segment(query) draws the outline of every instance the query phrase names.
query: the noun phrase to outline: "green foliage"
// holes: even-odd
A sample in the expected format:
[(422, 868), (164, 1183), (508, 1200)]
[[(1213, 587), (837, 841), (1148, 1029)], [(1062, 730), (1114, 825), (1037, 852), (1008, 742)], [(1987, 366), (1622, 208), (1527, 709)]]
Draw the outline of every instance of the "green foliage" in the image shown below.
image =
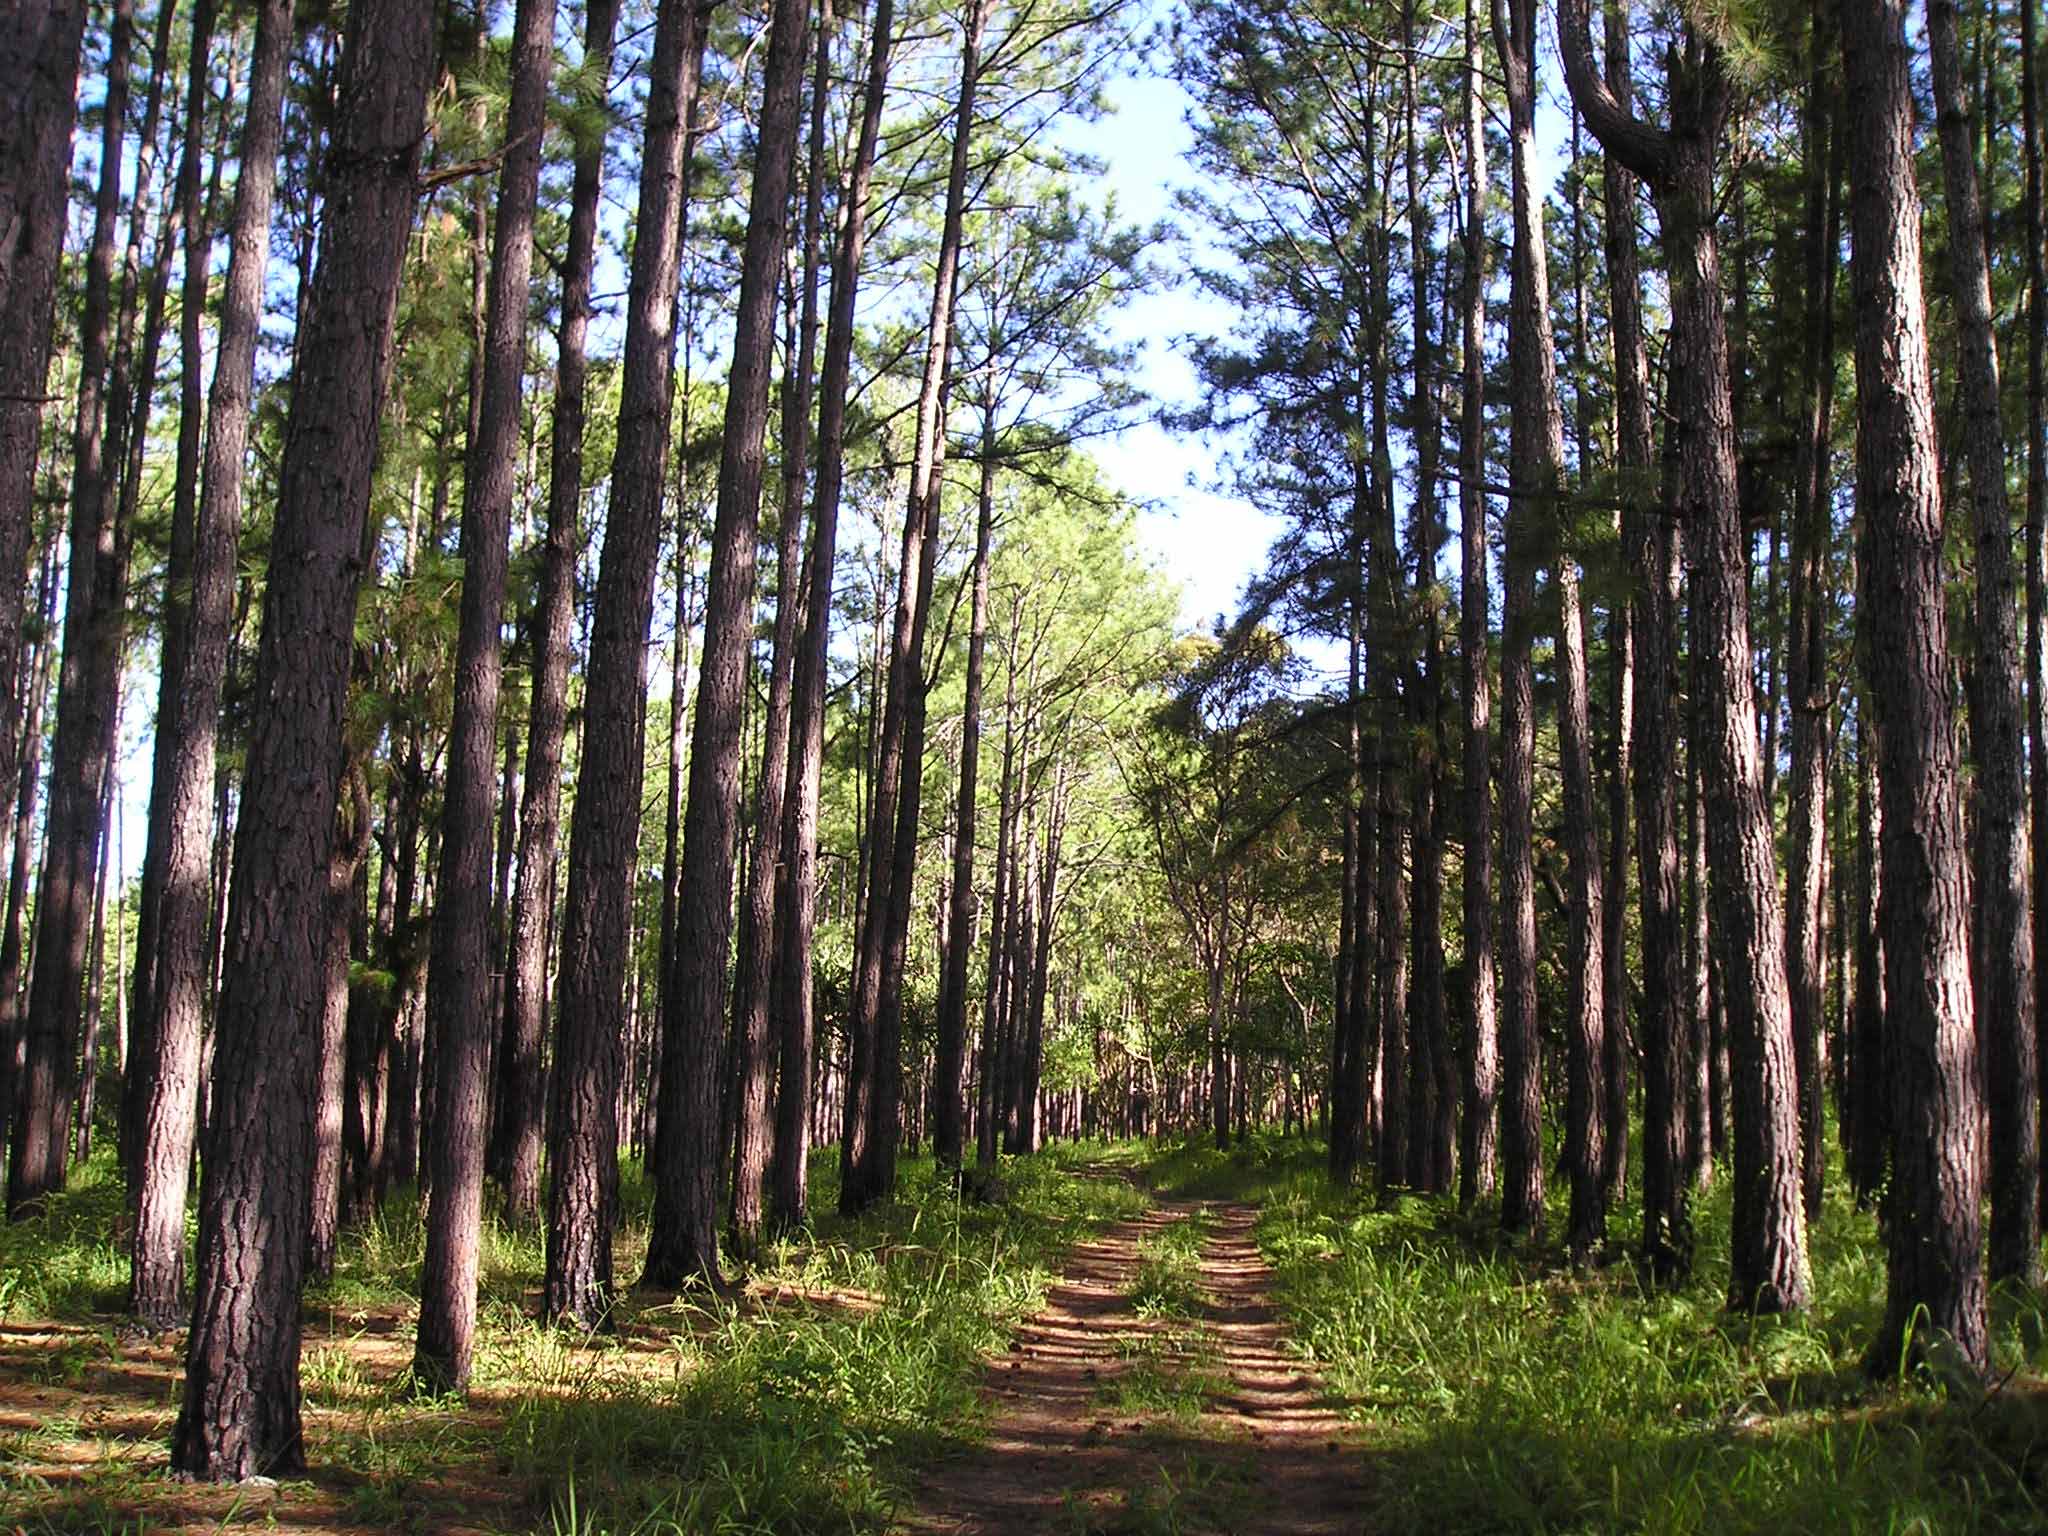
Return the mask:
[(1152, 1164), (1150, 1176), (1182, 1192), (1265, 1198), (1258, 1239), (1280, 1276), (1282, 1302), (1303, 1345), (1380, 1441), (1385, 1527), (1475, 1531), (1988, 1531), (2038, 1527), (2047, 1501), (2048, 1394), (2042, 1390), (2041, 1310), (2037, 1298), (2005, 1298), (1998, 1345), (2012, 1374), (1988, 1397), (1946, 1397), (1934, 1381), (1870, 1383), (1861, 1358), (1881, 1311), (1884, 1260), (1869, 1218), (1835, 1193), (1816, 1229), (1814, 1308), (1796, 1319), (1751, 1319), (1726, 1312), (1728, 1193), (1725, 1179), (1701, 1202), (1701, 1256), (1695, 1280), (1677, 1293), (1646, 1290), (1626, 1262), (1577, 1275), (1502, 1237), (1485, 1211), (1463, 1216), (1445, 1202), (1406, 1198), (1381, 1206), (1328, 1189), (1320, 1143), (1261, 1139), (1225, 1155), (1191, 1143)]

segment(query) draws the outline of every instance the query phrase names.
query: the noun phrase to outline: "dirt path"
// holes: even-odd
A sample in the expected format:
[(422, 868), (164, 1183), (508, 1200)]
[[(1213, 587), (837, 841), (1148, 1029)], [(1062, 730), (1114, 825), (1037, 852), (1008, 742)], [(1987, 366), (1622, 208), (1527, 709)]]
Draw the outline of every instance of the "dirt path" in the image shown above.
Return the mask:
[[(1162, 1530), (1326, 1536), (1363, 1532), (1368, 1513), (1365, 1476), (1355, 1434), (1287, 1342), (1270, 1295), (1272, 1276), (1252, 1238), (1256, 1208), (1212, 1203), (1163, 1202), (1076, 1249), (1043, 1309), (1018, 1330), (1007, 1357), (992, 1363), (986, 1388), (994, 1419), (985, 1444), (928, 1473), (902, 1529), (920, 1536), (960, 1533), (1135, 1533)], [(1203, 1229), (1198, 1264), (1187, 1261), (1193, 1233), (1173, 1230), (1187, 1221)], [(1174, 1249), (1183, 1254), (1176, 1296)]]

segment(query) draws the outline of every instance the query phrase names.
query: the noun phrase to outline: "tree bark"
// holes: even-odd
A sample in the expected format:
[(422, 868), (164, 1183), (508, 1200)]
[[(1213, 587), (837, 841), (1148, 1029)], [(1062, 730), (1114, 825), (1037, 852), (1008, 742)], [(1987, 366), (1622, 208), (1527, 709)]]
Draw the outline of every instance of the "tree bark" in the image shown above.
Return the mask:
[(197, 1289), (182, 1409), (173, 1441), (173, 1469), (205, 1481), (287, 1474), (304, 1466), (298, 1395), (299, 1293), (308, 1212), (314, 1059), (326, 989), (321, 947), (360, 559), (400, 277), (414, 208), (426, 96), (435, 62), (434, 13), (398, 0), (364, 0), (349, 12), (321, 255), (302, 324), (304, 346), (286, 438), (244, 791), (236, 838), (225, 979), (216, 1031), (218, 1075), (202, 1185)]
[(499, 176), (481, 361), (482, 388), (465, 471), (461, 539), (463, 570), (455, 686), (428, 985), (428, 1028), (433, 1040), (435, 1118), (428, 1128), (429, 1190), (419, 1323), (412, 1374), (421, 1387), (434, 1393), (467, 1391), (473, 1359), (491, 1047), (496, 1023), (493, 987), (492, 867), (503, 619), (512, 511), (521, 435), (521, 399), (542, 139), (553, 60), (555, 0), (520, 0), (515, 14), (505, 152)]
[(777, 0), (770, 31), (722, 439), (717, 511), (706, 594), (705, 640), (693, 731), (678, 902), (674, 1032), (663, 1040), (654, 1210), (644, 1284), (670, 1289), (698, 1276), (718, 1284), (719, 1102), (741, 765), (747, 662), (753, 627), (755, 555), (778, 287), (788, 237), (789, 203), (808, 35), (806, 0)]
[(1533, 460), (1543, 425), (1542, 374), (1553, 369), (1547, 347), (1539, 359), (1529, 340), (1545, 278), (1541, 248), (1541, 207), (1533, 181), (1536, 11), (1531, 0), (1493, 0), (1493, 29), (1507, 82), (1510, 113), (1513, 221), (1510, 366), (1516, 493), (1509, 497), (1503, 559), (1501, 839), (1504, 944), (1501, 965), (1503, 991), (1502, 1224), (1506, 1230), (1540, 1236), (1545, 1225), (1533, 868), (1534, 700), (1532, 652), (1535, 590), (1533, 502), (1556, 493)]
[(105, 437), (112, 338), (116, 233), (120, 206), (134, 20), (134, 0), (116, 0), (111, 23), (97, 191), (80, 330), (80, 372), (73, 435), (65, 634), (51, 747), (43, 862), (36, 898), (36, 935), (29, 981), (24, 1067), (11, 1139), (7, 1202), (10, 1219), (26, 1215), (64, 1187), (100, 826), (100, 790), (107, 763), (106, 740), (117, 693), (121, 624), (116, 489), (106, 464)]
[(2000, 390), (1984, 213), (1968, 117), (1963, 100), (1955, 0), (1930, 0), (1926, 13), (1947, 201), (1949, 258), (1958, 334), (1963, 443), (1975, 542), (1975, 664), (1970, 673), (1970, 739), (1977, 786), (1970, 833), (1971, 966), (1975, 1032), (1988, 1088), (1990, 1200), (1989, 1278), (2030, 1288), (2040, 1280), (2040, 1121), (2026, 788), (2023, 769), (2024, 703)]
[[(533, 667), (520, 817), (518, 863), (510, 917), (506, 981), (508, 1050), (500, 1068), (500, 1133), (508, 1221), (523, 1226), (538, 1222), (547, 1079), (543, 1050), (546, 1026), (549, 910), (561, 823), (561, 768), (567, 731), (567, 698), (583, 478), (591, 289), (609, 114), (597, 131), (580, 136), (575, 146), (567, 247), (564, 255), (545, 540), (532, 624)], [(619, 0), (592, 0), (585, 11), (584, 66), (595, 99), (602, 101), (608, 88)]]
[(803, 603), (802, 530), (818, 326), (819, 246), (821, 236), (833, 19), (830, 0), (824, 0), (819, 16), (812, 90), (802, 233), (798, 336), (782, 385), (782, 479), (776, 567), (778, 587), (769, 694), (764, 724), (756, 826), (741, 927), (734, 1016), (738, 1113), (730, 1219), (735, 1250), (749, 1262), (759, 1254), (774, 1132), (770, 1096), (775, 1060), (770, 1020), (773, 949), (778, 924), (777, 896), (782, 883), (782, 833), (789, 775), (793, 682)]
[(1496, 995), (1489, 636), (1484, 427), (1487, 162), (1478, 0), (1467, 0), (1464, 18), (1464, 102), (1463, 361), (1460, 479), (1461, 556), (1460, 641), (1465, 730), (1462, 762), (1464, 857), (1462, 904), (1468, 1008), (1468, 1038), (1460, 1151), (1460, 1205), (1467, 1206), (1492, 1196), (1496, 1181), (1499, 1030)]
[(842, 205), (845, 210), (832, 269), (831, 294), (819, 391), (818, 465), (810, 544), (805, 563), (803, 633), (792, 682), (792, 733), (782, 858), (784, 886), (778, 897), (780, 938), (774, 1004), (781, 1073), (771, 1174), (771, 1218), (785, 1231), (806, 1220), (810, 1104), (814, 1048), (812, 966), (817, 900), (817, 841), (832, 590), (844, 469), (846, 415), (857, 291), (865, 242), (868, 197), (887, 89), (893, 22), (893, 0), (877, 0), (870, 37), (867, 80), (858, 135)]
[(1983, 1174), (1970, 970), (1966, 860), (1961, 826), (1941, 557), (1943, 533), (1938, 454), (1921, 284), (1920, 205), (1913, 167), (1912, 114), (1903, 8), (1894, 0), (1853, 0), (1841, 10), (1845, 94), (1859, 104), (1849, 142), (1858, 413), (1857, 470), (1862, 531), (1860, 570), (1865, 673), (1878, 731), (1885, 986), (1885, 1055), (1893, 1112), (1893, 1160), (1887, 1197), (1887, 1296), (1885, 1317), (1868, 1356), (1872, 1371), (1886, 1376), (1936, 1347), (1979, 1372), (1988, 1365), (1980, 1204)]
[(618, 434), (587, 666), (582, 763), (570, 839), (568, 896), (563, 923), (555, 1067), (552, 1090), (547, 1260), (542, 1303), (544, 1315), (586, 1327), (600, 1326), (609, 1310), (612, 1282), (612, 1232), (617, 1212), (617, 1135), (630, 947), (630, 878), (637, 850), (644, 757), (644, 661), (658, 552), (671, 418), (680, 215), (686, 195), (685, 146), (694, 105), (708, 17), (699, 0), (663, 0), (658, 12), (649, 87)]

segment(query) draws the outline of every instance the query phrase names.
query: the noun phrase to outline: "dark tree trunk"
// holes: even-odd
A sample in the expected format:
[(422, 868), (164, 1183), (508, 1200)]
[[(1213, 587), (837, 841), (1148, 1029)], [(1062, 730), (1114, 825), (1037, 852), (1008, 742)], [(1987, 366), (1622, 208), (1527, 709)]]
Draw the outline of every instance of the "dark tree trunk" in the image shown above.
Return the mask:
[(1539, 359), (1529, 339), (1544, 278), (1540, 198), (1533, 182), (1535, 69), (1535, 8), (1531, 0), (1493, 0), (1494, 32), (1508, 86), (1511, 125), (1514, 236), (1512, 257), (1511, 344), (1515, 493), (1509, 497), (1503, 560), (1501, 822), (1503, 950), (1501, 964), (1503, 994), (1502, 1223), (1506, 1230), (1540, 1235), (1544, 1226), (1540, 1046), (1537, 1014), (1533, 796), (1535, 732), (1532, 649), (1535, 614), (1534, 503), (1556, 494), (1532, 458), (1544, 408), (1540, 369), (1554, 371), (1547, 348)]
[(134, 20), (133, 0), (117, 0), (112, 16), (100, 152), (100, 172), (80, 328), (80, 371), (73, 435), (67, 597), (50, 768), (42, 869), (36, 896), (36, 934), (29, 980), (23, 1072), (10, 1146), (7, 1206), (10, 1218), (20, 1218), (64, 1186), (100, 828), (100, 792), (108, 758), (106, 743), (118, 692), (122, 584), (118, 564), (117, 495), (105, 454), (108, 375), (113, 334), (114, 278)]
[(782, 381), (782, 490), (777, 545), (777, 599), (769, 695), (764, 723), (756, 828), (741, 926), (734, 1015), (738, 1107), (730, 1222), (735, 1249), (748, 1261), (758, 1256), (774, 1130), (770, 1097), (775, 1061), (770, 1019), (773, 949), (778, 924), (777, 896), (782, 883), (782, 836), (789, 775), (793, 682), (803, 603), (802, 526), (818, 324), (819, 244), (821, 235), (832, 34), (831, 0), (825, 0), (819, 16), (813, 77), (801, 247), (801, 284), (794, 363)]
[[(2044, 728), (2044, 596), (2044, 523), (2048, 523), (2048, 365), (2048, 255), (2043, 252), (2044, 179), (2036, 0), (2020, 0), (2025, 184), (2024, 219), (2027, 276), (2026, 495), (2026, 605), (2025, 668), (2029, 682), (2027, 724), (2031, 886), (2036, 894), (2048, 888), (2048, 728)], [(2040, 959), (2048, 950), (2048, 900), (2036, 900), (2033, 912), (2032, 946), (2036, 958), (2034, 1008), (2038, 1038), (2039, 1021), (2048, 1015), (2048, 967)], [(2037, 1102), (2048, 1103), (2048, 1053), (2039, 1050), (2037, 1037)], [(2041, 1180), (2039, 1209), (2048, 1221), (2048, 1180)]]
[[(0, 17), (0, 377), (10, 382), (0, 393), (0, 786), (14, 787), (21, 759), (36, 749), (17, 732), (28, 702), (19, 697), (24, 620), (37, 464), (58, 276), (68, 212), (68, 176), (83, 31), (89, 7), (81, 0), (22, 0)], [(13, 1132), (15, 1080), (11, 1054), (0, 1055), (0, 1120)], [(10, 992), (0, 998), (0, 1051), (12, 1051), (18, 1004)]]
[(1468, 986), (1467, 1047), (1460, 1153), (1460, 1204), (1466, 1206), (1493, 1195), (1496, 1173), (1499, 1050), (1495, 966), (1489, 624), (1484, 482), (1486, 464), (1484, 423), (1487, 160), (1477, 0), (1466, 0), (1465, 35), (1463, 157), (1466, 180), (1465, 227), (1463, 233), (1463, 370), (1460, 478), (1461, 560), (1460, 641), (1465, 720), (1463, 782), (1464, 873), (1462, 896), (1465, 978)]
[[(200, 458), (204, 413), (203, 370), (195, 363), (181, 367), (179, 432), (171, 535), (164, 575), (164, 603), (148, 829), (138, 913), (136, 961), (132, 989), (132, 1039), (122, 1103), (122, 1165), (128, 1179), (131, 1218), (140, 1191), (145, 1116), (159, 1065), (161, 921), (171, 829), (169, 796), (178, 741), (173, 725), (189, 667), (193, 580), (201, 483)], [(185, 243), (180, 325), (181, 358), (201, 358), (212, 239), (202, 212), (200, 168), (214, 10), (212, 0), (200, 0), (193, 10), (182, 154), (173, 201)], [(136, 399), (142, 417), (154, 383), (154, 353), (143, 368), (144, 384)], [(147, 432), (138, 424), (132, 434), (136, 454), (143, 448)], [(159, 252), (159, 267), (167, 273), (167, 252)], [(249, 109), (259, 107), (252, 81)], [(160, 311), (161, 283), (151, 302)]]
[[(1642, 574), (1633, 596), (1632, 735), (1629, 747), (1635, 797), (1635, 836), (1641, 901), (1643, 1090), (1643, 1253), (1654, 1280), (1674, 1284), (1688, 1275), (1693, 1251), (1688, 1170), (1688, 1074), (1693, 1059), (1683, 964), (1683, 918), (1679, 840), (1678, 677), (1679, 550), (1669, 521), (1662, 516), (1653, 496), (1654, 448), (1648, 361), (1641, 310), (1641, 265), (1636, 235), (1637, 179), (1611, 158), (1603, 166), (1610, 329), (1614, 345), (1618, 461), (1624, 477), (1622, 536), (1625, 566)], [(1631, 101), (1624, 7), (1612, 2), (1606, 6), (1606, 80), (1619, 102)], [(1612, 893), (1614, 909), (1622, 907), (1620, 886)]]
[(1950, 270), (1958, 334), (1963, 443), (1975, 540), (1975, 664), (1970, 673), (1970, 738), (1977, 782), (1970, 839), (1974, 1028), (1988, 1088), (1990, 1200), (1989, 1278), (2031, 1288), (2040, 1278), (2040, 1112), (2023, 748), (2025, 702), (2018, 639), (2010, 516), (1985, 220), (1968, 118), (1962, 99), (1962, 71), (1954, 0), (1930, 0), (1926, 13), (1945, 180)]
[(1735, 1186), (1731, 1306), (1765, 1312), (1803, 1308), (1808, 1294), (1790, 1013), (1784, 973), (1783, 925), (1756, 723), (1749, 635), (1749, 576), (1737, 477), (1725, 320), (1713, 219), (1715, 162), (1729, 94), (1725, 66), (1717, 47), (1694, 32), (1671, 58), (1672, 131), (1646, 128), (1620, 104), (1593, 67), (1585, 0), (1567, 0), (1559, 18), (1571, 93), (1608, 154), (1649, 183), (1659, 198), (1672, 288), (1672, 423), (1677, 440), (1678, 519), (1687, 532), (1699, 647), (1693, 661), (1706, 727), (1699, 735), (1715, 948), (1734, 1051)]
[(342, 1196), (350, 950), (357, 871), (369, 843), (371, 806), (361, 763), (352, 757), (344, 773), (345, 794), (328, 872), (325, 914), (323, 997), (321, 1009), (305, 1278), (323, 1282), (333, 1274), (343, 1210)]
[(830, 304), (820, 382), (817, 485), (806, 564), (803, 632), (792, 684), (792, 736), (783, 845), (784, 888), (779, 897), (780, 958), (774, 980), (781, 1077), (771, 1175), (772, 1214), (777, 1227), (787, 1230), (806, 1220), (813, 1020), (812, 961), (817, 902), (817, 840), (829, 634), (857, 289), (864, 249), (868, 193), (886, 98), (893, 20), (893, 0), (877, 0), (872, 23), (867, 81), (859, 132), (843, 200), (845, 211), (832, 269)]
[(968, 961), (973, 939), (974, 895), (974, 856), (983, 688), (994, 511), (995, 448), (993, 407), (985, 402), (977, 503), (976, 543), (971, 575), (970, 617), (947, 936), (937, 1026), (934, 1138), (935, 1157), (942, 1166), (959, 1167), (964, 1149), (962, 1082), (966, 1042)]
[(747, 661), (753, 626), (756, 535), (764, 463), (777, 289), (788, 237), (789, 204), (808, 31), (806, 0), (777, 0), (770, 34), (721, 450), (717, 514), (706, 594), (705, 639), (693, 733), (677, 911), (674, 1031), (663, 1038), (654, 1209), (644, 1284), (672, 1289), (697, 1276), (718, 1283), (719, 1098), (743, 737)]
[(630, 936), (630, 880), (637, 849), (644, 759), (644, 658), (659, 545), (671, 413), (680, 220), (685, 195), (685, 144), (697, 90), (707, 17), (696, 0), (663, 0), (656, 21), (630, 293), (619, 425), (587, 670), (581, 773), (570, 839), (568, 897), (564, 917), (552, 1107), (545, 1315), (591, 1328), (608, 1313), (612, 1284), (611, 1239), (617, 1213), (617, 1134)]
[(1819, 1219), (1823, 1187), (1821, 1050), (1826, 974), (1822, 934), (1825, 859), (1828, 685), (1826, 670), (1827, 607), (1826, 565), (1831, 529), (1828, 463), (1834, 362), (1833, 319), (1840, 150), (1825, 62), (1832, 45), (1823, 8), (1816, 6), (1812, 26), (1813, 63), (1805, 112), (1807, 200), (1803, 271), (1799, 443), (1794, 476), (1789, 684), (1791, 761), (1788, 811), (1787, 908), (1788, 977), (1799, 1082), (1803, 1193), (1808, 1221)]
[(1876, 746), (1866, 703), (1858, 709), (1856, 898), (1855, 903), (1855, 981), (1848, 1038), (1846, 1106), (1843, 1131), (1848, 1178), (1860, 1206), (1870, 1207), (1882, 1191), (1889, 1160), (1891, 1114), (1886, 1066), (1882, 938), (1883, 928), (1878, 883), (1879, 813), (1871, 789)]
[(946, 200), (934, 277), (898, 576), (899, 586), (879, 740), (874, 795), (865, 835), (870, 860), (853, 987), (850, 1059), (840, 1207), (848, 1215), (864, 1209), (893, 1190), (898, 1132), (900, 998), (916, 848), (926, 683), (921, 658), (931, 603), (945, 434), (946, 392), (982, 39), (992, 0), (971, 0), (962, 22), (960, 85), (954, 116)]
[(1859, 105), (1849, 139), (1857, 380), (1862, 651), (1878, 737), (1885, 970), (1885, 1061), (1893, 1112), (1892, 1163), (1887, 1195), (1887, 1305), (1868, 1363), (1886, 1377), (1935, 1345), (1979, 1372), (1989, 1363), (1981, 1242), (1982, 1147), (1969, 963), (1967, 873), (1959, 803), (1942, 569), (1943, 516), (1922, 288), (1919, 196), (1913, 168), (1913, 119), (1903, 7), (1894, 0), (1852, 0), (1841, 11), (1845, 94)]
[[(532, 626), (533, 667), (515, 888), (511, 908), (506, 981), (508, 1050), (500, 1068), (500, 1133), (507, 1219), (522, 1227), (539, 1221), (541, 1156), (547, 1092), (543, 1046), (547, 1016), (548, 927), (561, 818), (561, 771), (567, 727), (567, 697), (584, 458), (588, 330), (606, 128), (579, 137), (575, 152), (557, 355), (546, 536)], [(619, 0), (592, 0), (585, 13), (584, 64), (592, 92), (601, 100), (608, 85)]]
[(42, 622), (32, 645), (23, 656), (25, 685), (16, 684), (25, 697), (26, 714), (12, 819), (11, 852), (3, 928), (0, 932), (0, 1131), (11, 1129), (22, 1053), (21, 977), (24, 955), (24, 918), (32, 860), (37, 796), (41, 781), (42, 721), (53, 678), (58, 645), (55, 625), (57, 570), (56, 540), (47, 542), (38, 581), (37, 613)]
[(481, 359), (482, 388), (465, 473), (461, 541), (463, 572), (454, 710), (443, 803), (441, 856), (432, 931), (427, 1024), (433, 1044), (435, 1117), (428, 1130), (429, 1193), (414, 1378), (430, 1392), (466, 1391), (473, 1358), (491, 1046), (494, 1034), (492, 867), (503, 619), (512, 509), (521, 435), (521, 397), (542, 137), (553, 61), (554, 0), (520, 0), (515, 15), (505, 156), (500, 170)]
[(395, 0), (364, 0), (349, 13), (322, 250), (301, 329), (305, 342), (286, 436), (241, 817), (237, 829), (227, 955), (217, 1029), (217, 1083), (202, 1186), (196, 1293), (184, 1398), (172, 1449), (175, 1470), (207, 1481), (292, 1473), (304, 1465), (298, 1393), (299, 1295), (307, 1221), (315, 1076), (312, 1053), (325, 996), (322, 942), (358, 576), (397, 295), (415, 200), (426, 95), (435, 63), (434, 12)]

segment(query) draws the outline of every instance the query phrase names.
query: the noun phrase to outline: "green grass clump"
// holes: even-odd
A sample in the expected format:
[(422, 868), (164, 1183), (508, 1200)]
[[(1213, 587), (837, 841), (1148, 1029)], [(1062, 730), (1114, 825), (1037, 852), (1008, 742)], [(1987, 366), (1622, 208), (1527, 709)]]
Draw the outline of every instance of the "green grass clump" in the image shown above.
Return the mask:
[[(1693, 1280), (1673, 1292), (1648, 1288), (1620, 1247), (1604, 1267), (1573, 1272), (1557, 1252), (1504, 1238), (1490, 1210), (1461, 1216), (1449, 1200), (1404, 1197), (1385, 1202), (1328, 1187), (1321, 1144), (1264, 1139), (1226, 1155), (1199, 1145), (1176, 1149), (1150, 1166), (1152, 1178), (1177, 1190), (1264, 1198), (1257, 1237), (1279, 1276), (1280, 1299), (1302, 1344), (1375, 1433), (1375, 1478), (1390, 1527), (1467, 1531), (1779, 1532), (1788, 1530), (1969, 1532), (2048, 1526), (2048, 1396), (2039, 1373), (2039, 1304), (2007, 1298), (1996, 1311), (2005, 1384), (1990, 1396), (1945, 1396), (1932, 1381), (1871, 1383), (1861, 1364), (1882, 1312), (1884, 1250), (1871, 1220), (1836, 1190), (1813, 1233), (1814, 1306), (1794, 1319), (1754, 1319), (1727, 1310), (1729, 1201), (1726, 1172), (1695, 1209), (1699, 1248)], [(1621, 1211), (1610, 1228), (1621, 1245), (1634, 1234)], [(1550, 1230), (1563, 1231), (1562, 1207), (1551, 1212)]]
[(126, 1303), (130, 1264), (118, 1237), (126, 1224), (126, 1201), (113, 1148), (104, 1137), (88, 1162), (72, 1169), (67, 1189), (49, 1198), (41, 1212), (21, 1221), (0, 1223), (0, 1321), (23, 1319), (79, 1320), (119, 1309)]

